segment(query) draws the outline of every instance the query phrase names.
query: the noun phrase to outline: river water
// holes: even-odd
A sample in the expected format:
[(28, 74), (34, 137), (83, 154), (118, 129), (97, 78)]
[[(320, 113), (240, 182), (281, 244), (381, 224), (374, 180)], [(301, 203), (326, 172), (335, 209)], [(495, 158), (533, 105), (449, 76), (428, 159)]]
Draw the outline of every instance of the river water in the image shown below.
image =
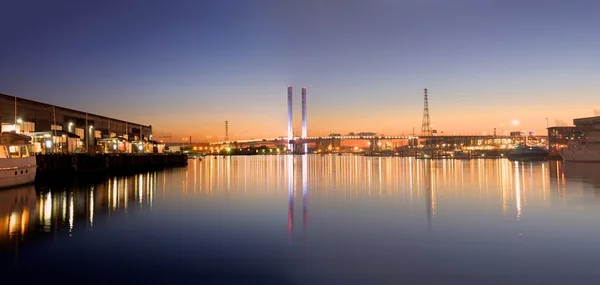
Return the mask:
[(0, 190), (0, 266), (4, 280), (27, 281), (55, 281), (71, 283), (200, 284), (596, 284), (600, 273), (600, 164), (566, 165), (559, 161), (541, 162), (512, 162), (505, 159), (451, 160), (418, 160), (411, 158), (317, 155), (295, 156), (206, 157), (202, 160), (190, 158), (188, 167), (122, 177), (102, 178), (92, 183), (84, 181), (52, 185), (33, 185)]

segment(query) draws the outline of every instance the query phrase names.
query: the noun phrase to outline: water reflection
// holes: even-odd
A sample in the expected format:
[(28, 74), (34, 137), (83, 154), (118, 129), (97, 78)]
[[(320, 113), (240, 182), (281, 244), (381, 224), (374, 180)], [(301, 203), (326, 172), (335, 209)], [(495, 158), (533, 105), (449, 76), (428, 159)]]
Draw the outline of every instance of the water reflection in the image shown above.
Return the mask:
[[(156, 173), (146, 173), (135, 176), (133, 180), (127, 177), (111, 178), (105, 183), (72, 188), (68, 189), (63, 188), (39, 187), (37, 193), (35, 185), (30, 185), (14, 188), (0, 190), (0, 221), (7, 221), (1, 224), (0, 241), (1, 248), (15, 248), (14, 240), (21, 240), (37, 233), (55, 233), (66, 232), (71, 235), (79, 230), (90, 230), (94, 227), (95, 219), (98, 215), (103, 216), (112, 212), (125, 211), (133, 204), (137, 203), (141, 207), (152, 204)], [(130, 197), (137, 197), (137, 200), (131, 200)]]
[(0, 249), (23, 238), (28, 230), (33, 226), (35, 221), (32, 219), (36, 214), (36, 193), (33, 185), (28, 185), (15, 188), (0, 190)]
[[(291, 243), (295, 227), (295, 210), (301, 209), (301, 226), (304, 233), (308, 230), (309, 204), (310, 199), (363, 199), (367, 197), (396, 200), (405, 205), (425, 204), (427, 227), (431, 229), (433, 220), (438, 216), (448, 214), (457, 205), (478, 208), (485, 204), (487, 211), (495, 211), (513, 217), (518, 220), (527, 214), (528, 205), (533, 202), (538, 204), (556, 195), (565, 195), (568, 184), (586, 183), (600, 190), (600, 168), (586, 164), (563, 165), (561, 161), (541, 162), (513, 162), (506, 160), (419, 160), (411, 158), (364, 157), (358, 156), (308, 156), (295, 156), (232, 157), (191, 161), (181, 180), (167, 171), (159, 173), (146, 173), (130, 177), (110, 178), (104, 183), (74, 188), (40, 188), (37, 194), (33, 185), (0, 191), (0, 213), (2, 230), (0, 240), (5, 245), (36, 227), (42, 232), (89, 230), (94, 228), (96, 218), (106, 216), (119, 211), (126, 213), (134, 207), (152, 209), (156, 194), (160, 193), (162, 201), (176, 185), (181, 185), (181, 195), (212, 196), (276, 196), (280, 189), (287, 189), (287, 228), (288, 238)], [(297, 201), (301, 201), (302, 205), (295, 208)]]
[[(3, 252), (16, 252), (37, 240), (61, 240), (65, 243), (80, 243), (78, 248), (61, 247), (66, 253), (95, 245), (100, 248), (86, 258), (97, 258), (101, 264), (107, 252), (130, 249), (125, 253), (112, 256), (126, 270), (130, 257), (146, 267), (152, 259), (171, 271), (174, 267), (202, 268), (194, 263), (211, 251), (214, 258), (228, 264), (233, 256), (259, 260), (301, 259), (306, 267), (303, 272), (332, 275), (306, 284), (387, 283), (363, 279), (346, 283), (335, 278), (373, 273), (373, 278), (386, 278), (398, 270), (423, 272), (431, 263), (442, 272), (477, 270), (485, 263), (504, 272), (514, 268), (507, 264), (520, 263), (518, 268), (526, 268), (529, 257), (548, 253), (547, 249), (569, 238), (578, 238), (571, 227), (571, 220), (587, 219), (587, 226), (577, 228), (593, 238), (595, 233), (593, 217), (599, 212), (600, 166), (572, 166), (559, 161), (543, 162), (515, 162), (491, 159), (465, 160), (419, 160), (411, 158), (316, 155), (295, 156), (222, 157), (190, 160), (188, 167), (126, 177), (111, 178), (101, 183), (72, 187), (26, 187), (0, 190), (0, 244)], [(595, 239), (586, 239), (579, 237), (578, 241), (593, 247)], [(460, 260), (471, 260), (468, 266), (460, 266)], [(568, 262), (577, 262), (577, 255), (571, 255)], [(119, 248), (97, 246), (106, 243)], [(526, 241), (522, 234), (535, 237)], [(553, 237), (552, 242), (539, 242)], [(103, 239), (95, 244), (93, 239)]]

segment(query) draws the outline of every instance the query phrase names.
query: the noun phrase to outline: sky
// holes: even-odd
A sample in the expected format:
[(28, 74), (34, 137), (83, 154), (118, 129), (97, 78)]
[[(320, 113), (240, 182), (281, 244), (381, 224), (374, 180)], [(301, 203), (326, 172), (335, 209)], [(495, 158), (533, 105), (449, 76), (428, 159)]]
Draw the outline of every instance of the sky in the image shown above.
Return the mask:
[(287, 132), (287, 85), (294, 89), (294, 128), (300, 132), (300, 88), (307, 87), (308, 135), (356, 132), (374, 132), (389, 135), (420, 133), (423, 111), (423, 89), (428, 88), (431, 125), (444, 134), (478, 134), (504, 130), (530, 130), (545, 134), (545, 126), (572, 122), (573, 118), (592, 116), (600, 107), (600, 16), (600, 1), (426, 0), (412, 1), (388, 0), (315, 0), (293, 1), (267, 0), (162, 1), (145, 0), (114, 1), (7, 1), (0, 3), (0, 93), (7, 94), (153, 126), (154, 136), (176, 141), (191, 136), (193, 141), (222, 140), (225, 134), (225, 121), (229, 122), (229, 139), (285, 136)]

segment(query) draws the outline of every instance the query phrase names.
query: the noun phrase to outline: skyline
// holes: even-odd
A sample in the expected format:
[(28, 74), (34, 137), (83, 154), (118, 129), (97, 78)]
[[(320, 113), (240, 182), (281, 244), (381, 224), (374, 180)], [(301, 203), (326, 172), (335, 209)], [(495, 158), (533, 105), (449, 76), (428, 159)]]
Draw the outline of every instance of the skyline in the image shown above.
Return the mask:
[(111, 1), (80, 3), (76, 1), (38, 2), (33, 10), (31, 3), (10, 3), (0, 19), (0, 31), (5, 42), (0, 48), (0, 93), (153, 126), (154, 134), (171, 134), (173, 138), (192, 136), (201, 140), (225, 135), (224, 122), (229, 121), (229, 137), (277, 137), (286, 135), (286, 86), (294, 86), (294, 129), (300, 130), (300, 89), (307, 86), (308, 135), (322, 135), (330, 133), (373, 132), (395, 135), (420, 131), (423, 108), (423, 89), (428, 88), (431, 122), (434, 128), (445, 133), (491, 133), (504, 127), (510, 130), (514, 119), (519, 121), (518, 129), (545, 133), (546, 117), (550, 127), (558, 120), (571, 124), (573, 118), (594, 116), (594, 109), (600, 109), (598, 75), (600, 40), (593, 37), (600, 22), (594, 14), (600, 4), (593, 1), (533, 1), (525, 3), (513, 1), (423, 1), (418, 3), (379, 1), (305, 1), (301, 3), (266, 1), (175, 2), (144, 1), (143, 5), (132, 2)]

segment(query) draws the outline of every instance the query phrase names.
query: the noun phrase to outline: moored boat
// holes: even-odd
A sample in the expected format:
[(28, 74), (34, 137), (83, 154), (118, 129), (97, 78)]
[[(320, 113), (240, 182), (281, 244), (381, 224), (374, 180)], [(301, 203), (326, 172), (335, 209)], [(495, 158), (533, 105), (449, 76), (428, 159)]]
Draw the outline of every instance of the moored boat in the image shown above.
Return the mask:
[(34, 182), (37, 168), (36, 160), (35, 156), (31, 155), (29, 149), (31, 145), (31, 137), (13, 132), (2, 132), (0, 135), (0, 188), (15, 186)]
[(507, 158), (510, 160), (543, 160), (547, 159), (549, 155), (549, 151), (543, 147), (533, 146), (529, 146), (525, 145), (523, 146), (519, 146), (513, 151), (507, 154)]

